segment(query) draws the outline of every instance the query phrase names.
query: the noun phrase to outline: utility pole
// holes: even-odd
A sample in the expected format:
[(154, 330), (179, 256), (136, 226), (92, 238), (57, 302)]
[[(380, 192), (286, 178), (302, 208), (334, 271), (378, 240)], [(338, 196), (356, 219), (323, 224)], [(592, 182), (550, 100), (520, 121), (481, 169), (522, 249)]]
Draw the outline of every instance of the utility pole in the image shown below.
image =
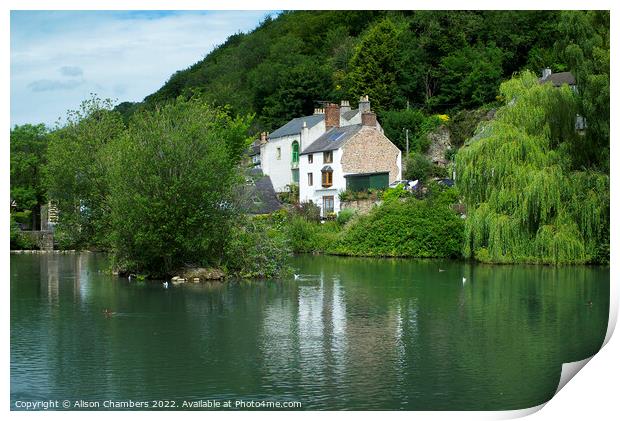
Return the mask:
[(409, 128), (405, 129), (406, 135), (406, 156), (410, 155), (409, 154), (409, 136), (408, 138)]

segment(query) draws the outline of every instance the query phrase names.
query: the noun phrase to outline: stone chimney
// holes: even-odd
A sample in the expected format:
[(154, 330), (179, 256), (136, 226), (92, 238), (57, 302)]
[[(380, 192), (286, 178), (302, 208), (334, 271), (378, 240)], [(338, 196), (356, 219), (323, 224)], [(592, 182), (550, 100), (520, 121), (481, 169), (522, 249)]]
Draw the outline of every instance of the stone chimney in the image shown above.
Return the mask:
[(361, 115), (365, 112), (370, 112), (370, 102), (367, 94), (364, 96), (360, 97), (359, 104), (359, 111)]
[(544, 68), (542, 72), (542, 80), (546, 80), (550, 75), (551, 77), (552, 72), (550, 68)]
[(361, 116), (362, 126), (371, 127), (376, 128), (377, 124), (377, 120), (375, 112), (367, 111), (363, 112)]
[(315, 108), (314, 111), (314, 115), (321, 115), (325, 113), (325, 110), (322, 108)]
[(261, 132), (260, 137), (260, 143), (261, 145), (267, 143), (267, 139), (268, 133), (266, 132)]
[(326, 132), (332, 128), (336, 128), (340, 127), (340, 108), (338, 104), (328, 103), (325, 109), (325, 124)]
[(350, 101), (342, 100), (340, 106), (340, 110), (341, 114), (347, 112), (351, 110), (351, 108), (349, 102)]

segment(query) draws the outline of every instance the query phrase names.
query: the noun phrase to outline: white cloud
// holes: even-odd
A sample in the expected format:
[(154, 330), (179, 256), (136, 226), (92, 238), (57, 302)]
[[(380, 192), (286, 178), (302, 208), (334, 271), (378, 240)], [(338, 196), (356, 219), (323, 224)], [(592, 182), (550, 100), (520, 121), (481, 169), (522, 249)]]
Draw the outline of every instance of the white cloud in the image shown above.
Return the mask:
[[(175, 71), (186, 68), (202, 58), (217, 45), (225, 41), (228, 36), (240, 31), (246, 32), (256, 27), (266, 13), (261, 11), (165, 12), (72, 12), (64, 11), (44, 12), (12, 11), (11, 16), (11, 124), (44, 122), (50, 124), (65, 115), (66, 109), (74, 109), (92, 92), (102, 97), (110, 97), (119, 101), (139, 101), (159, 88)], [(59, 71), (62, 79), (58, 79)]]

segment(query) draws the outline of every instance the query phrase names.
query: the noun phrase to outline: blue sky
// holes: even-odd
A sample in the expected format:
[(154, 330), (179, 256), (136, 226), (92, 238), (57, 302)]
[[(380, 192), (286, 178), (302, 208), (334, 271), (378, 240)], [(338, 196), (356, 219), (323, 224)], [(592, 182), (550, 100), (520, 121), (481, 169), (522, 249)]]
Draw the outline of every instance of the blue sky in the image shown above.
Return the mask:
[(255, 28), (269, 12), (264, 11), (11, 11), (11, 125), (29, 123), (44, 123), (51, 127), (69, 109), (74, 109), (92, 93), (119, 101), (139, 101), (156, 90), (176, 71), (187, 67), (201, 59), (217, 45), (225, 41), (228, 36), (240, 31), (247, 32)]

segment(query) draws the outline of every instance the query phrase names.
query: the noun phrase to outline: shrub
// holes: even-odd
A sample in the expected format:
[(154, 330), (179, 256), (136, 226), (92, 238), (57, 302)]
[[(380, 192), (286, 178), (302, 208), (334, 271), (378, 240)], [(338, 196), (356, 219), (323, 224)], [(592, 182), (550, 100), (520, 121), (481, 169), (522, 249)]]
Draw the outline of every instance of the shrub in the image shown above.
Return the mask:
[(346, 209), (341, 210), (338, 215), (336, 219), (337, 223), (341, 226), (345, 225), (348, 222), (356, 215), (356, 211), (354, 209), (348, 208), (344, 208)]
[(343, 230), (337, 243), (329, 249), (330, 253), (363, 256), (443, 257), (458, 257), (461, 253), (464, 228), (464, 222), (451, 208), (451, 204), (454, 199), (454, 192), (441, 191), (425, 200), (410, 198), (406, 201), (392, 200), (384, 202), (382, 206), (375, 208), (367, 215), (361, 216)]
[(433, 165), (425, 156), (420, 153), (411, 153), (406, 160), (405, 178), (411, 180), (420, 180), (420, 182), (423, 182), (433, 175), (434, 171), (433, 169)]
[(382, 196), (384, 201), (396, 200), (396, 199), (409, 196), (410, 194), (409, 192), (405, 190), (405, 188), (404, 184), (400, 184), (394, 188), (390, 188), (385, 191)]
[(241, 277), (266, 278), (281, 276), (289, 270), (286, 260), (292, 250), (284, 234), (272, 225), (272, 221), (248, 217), (242, 217), (239, 222), (232, 230), (226, 245), (225, 268), (228, 273)]
[(316, 222), (320, 221), (320, 207), (312, 202), (303, 202), (299, 203), (293, 207), (295, 214), (303, 218), (308, 221), (316, 221)]

